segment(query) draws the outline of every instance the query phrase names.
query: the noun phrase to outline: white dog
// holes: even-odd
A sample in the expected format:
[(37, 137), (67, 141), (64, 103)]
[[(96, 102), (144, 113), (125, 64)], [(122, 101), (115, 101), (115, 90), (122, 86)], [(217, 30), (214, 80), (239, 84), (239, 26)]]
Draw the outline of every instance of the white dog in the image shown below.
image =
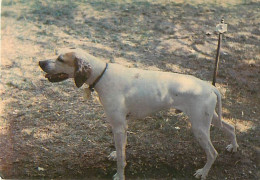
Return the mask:
[[(129, 68), (116, 64), (107, 64), (88, 54), (80, 50), (75, 50), (71, 49), (65, 53), (60, 54), (57, 59), (53, 60), (40, 61), (38, 65), (47, 73), (46, 77), (52, 82), (58, 82), (70, 78), (74, 78), (77, 87), (81, 87), (84, 83), (88, 84), (91, 91), (95, 89), (98, 94), (107, 116), (108, 121), (112, 127), (116, 149), (117, 163), (117, 173), (113, 178), (122, 180), (125, 179), (124, 171), (126, 164), (125, 150), (127, 141), (127, 123), (126, 118), (143, 118), (155, 112), (169, 108), (175, 108), (182, 111), (188, 115), (192, 126), (192, 130), (196, 138), (206, 153), (207, 157), (207, 161), (204, 167), (196, 171), (194, 175), (197, 178), (205, 179), (218, 154), (211, 142), (210, 137), (210, 127), (211, 123), (216, 126), (224, 130), (231, 140), (231, 144), (226, 147), (228, 151), (236, 152), (238, 147), (233, 126), (228, 124), (221, 120), (221, 96), (217, 88), (206, 82), (192, 76), (168, 72), (150, 71), (133, 68)], [(218, 101), (218, 114), (214, 111)]]

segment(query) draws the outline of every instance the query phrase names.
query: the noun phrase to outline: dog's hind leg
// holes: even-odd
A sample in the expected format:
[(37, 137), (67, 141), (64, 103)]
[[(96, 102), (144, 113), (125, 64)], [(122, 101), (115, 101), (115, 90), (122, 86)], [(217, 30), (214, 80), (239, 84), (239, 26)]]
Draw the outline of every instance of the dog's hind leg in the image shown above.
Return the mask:
[(210, 127), (211, 121), (213, 114), (214, 109), (206, 106), (207, 105), (198, 107), (198, 104), (195, 109), (194, 106), (189, 115), (192, 127), (192, 130), (201, 147), (203, 148), (205, 152), (207, 157), (207, 161), (204, 167), (196, 171), (197, 172), (193, 175), (197, 178), (206, 179), (206, 177), (208, 173), (218, 154), (211, 142), (210, 137)]
[(229, 124), (224, 121), (222, 121), (222, 127), (220, 126), (217, 113), (215, 111), (212, 119), (212, 124), (217, 127), (223, 130), (228, 137), (230, 138), (231, 142), (231, 144), (230, 144), (226, 147), (227, 151), (232, 152), (236, 152), (238, 147), (239, 147), (237, 143), (235, 132), (235, 130), (234, 126), (233, 126)]
[(207, 157), (207, 161), (204, 167), (196, 171), (197, 172), (193, 175), (197, 178), (206, 179), (206, 177), (210, 169), (216, 158), (218, 154), (216, 150), (215, 149), (212, 144), (209, 136), (209, 132), (205, 132), (203, 129), (199, 128), (200, 129), (194, 129), (193, 131), (196, 138), (199, 142), (199, 143), (206, 153)]

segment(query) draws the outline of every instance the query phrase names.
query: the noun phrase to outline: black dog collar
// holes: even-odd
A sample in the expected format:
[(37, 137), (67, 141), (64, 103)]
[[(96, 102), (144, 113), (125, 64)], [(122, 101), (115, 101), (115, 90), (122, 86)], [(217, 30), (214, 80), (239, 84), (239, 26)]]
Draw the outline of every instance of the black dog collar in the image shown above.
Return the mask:
[(102, 78), (108, 67), (108, 63), (106, 63), (106, 66), (102, 72), (92, 84), (90, 85), (89, 86), (90, 91), (93, 92), (94, 90), (94, 88), (96, 85), (100, 80)]

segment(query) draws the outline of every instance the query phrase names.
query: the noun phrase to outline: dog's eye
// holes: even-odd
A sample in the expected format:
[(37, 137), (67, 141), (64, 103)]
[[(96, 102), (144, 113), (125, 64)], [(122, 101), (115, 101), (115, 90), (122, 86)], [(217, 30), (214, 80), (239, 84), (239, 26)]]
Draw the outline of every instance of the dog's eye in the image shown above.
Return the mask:
[(57, 59), (59, 62), (64, 62), (64, 61), (60, 55)]

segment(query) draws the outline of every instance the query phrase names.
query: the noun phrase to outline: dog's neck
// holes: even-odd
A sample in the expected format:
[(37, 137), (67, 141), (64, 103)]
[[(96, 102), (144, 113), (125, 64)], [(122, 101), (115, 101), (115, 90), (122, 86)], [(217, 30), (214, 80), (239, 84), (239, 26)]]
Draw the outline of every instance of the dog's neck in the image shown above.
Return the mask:
[(98, 58), (93, 57), (91, 58), (89, 58), (88, 61), (91, 67), (92, 71), (90, 76), (87, 80), (86, 82), (88, 85), (92, 85), (102, 73), (106, 67), (106, 63), (102, 61), (97, 59)]
[(91, 90), (93, 92), (96, 85), (98, 83), (105, 73), (108, 67), (108, 63), (106, 63), (106, 66), (102, 72), (96, 79), (93, 83), (89, 85), (90, 92)]

